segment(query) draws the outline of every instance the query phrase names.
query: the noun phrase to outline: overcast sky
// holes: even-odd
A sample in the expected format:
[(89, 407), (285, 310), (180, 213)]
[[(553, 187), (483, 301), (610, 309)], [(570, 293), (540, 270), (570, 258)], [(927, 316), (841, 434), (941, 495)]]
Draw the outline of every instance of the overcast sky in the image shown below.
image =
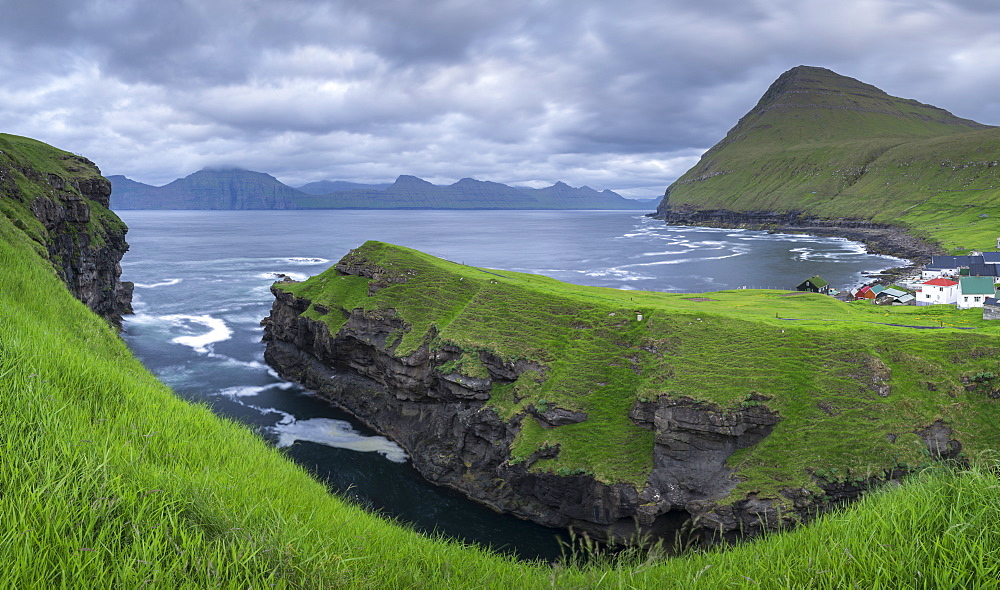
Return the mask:
[(157, 186), (205, 167), (236, 166), (269, 173), (294, 186), (321, 179), (384, 182), (406, 173), (444, 184), (466, 177), (539, 187), (559, 181), (638, 196), (658, 195), (747, 112), (776, 77), (796, 64), (823, 66), (874, 85), (894, 95), (927, 102), (983, 123), (1000, 125), (1000, 2), (992, 0), (179, 0), (0, 0), (0, 132), (29, 136), (91, 158), (107, 175), (120, 174)]

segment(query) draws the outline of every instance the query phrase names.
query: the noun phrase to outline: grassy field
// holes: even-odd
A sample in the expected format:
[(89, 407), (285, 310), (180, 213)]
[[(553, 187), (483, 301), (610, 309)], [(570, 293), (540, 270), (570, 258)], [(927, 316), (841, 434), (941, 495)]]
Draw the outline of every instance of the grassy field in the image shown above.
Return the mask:
[(510, 361), (525, 358), (545, 365), (544, 375), (525, 373), (513, 384), (496, 387), (489, 403), (504, 417), (551, 405), (588, 413), (587, 421), (554, 429), (527, 418), (511, 452), (515, 463), (544, 447), (560, 446), (559, 456), (535, 463), (531, 469), (567, 473), (587, 472), (608, 483), (627, 482), (642, 488), (652, 466), (653, 433), (632, 423), (628, 413), (637, 401), (651, 401), (662, 395), (703, 400), (730, 412), (765, 396), (767, 406), (783, 418), (768, 438), (730, 458), (742, 479), (730, 501), (754, 493), (776, 497), (785, 488), (805, 488), (821, 493), (816, 481), (863, 481), (896, 468), (916, 469), (928, 462), (927, 449), (916, 433), (940, 420), (950, 426), (968, 455), (1000, 447), (999, 407), (994, 397), (1000, 386), (1000, 324), (984, 321), (980, 310), (957, 311), (953, 306), (883, 307), (861, 302), (847, 304), (819, 294), (758, 290), (725, 291), (696, 296), (576, 286), (539, 276), (465, 266), (385, 243), (370, 242), (346, 256), (344, 263), (376, 270), (386, 286), (369, 296), (369, 279), (331, 269), (304, 282), (280, 287), (336, 311), (325, 314), (311, 307), (305, 314), (326, 323), (335, 334), (351, 309), (399, 316), (408, 326), (389, 339), (395, 356), (407, 356), (424, 342), (432, 348), (455, 345), (466, 352), (458, 363), (443, 369), (482, 377), (477, 352), (486, 350)]

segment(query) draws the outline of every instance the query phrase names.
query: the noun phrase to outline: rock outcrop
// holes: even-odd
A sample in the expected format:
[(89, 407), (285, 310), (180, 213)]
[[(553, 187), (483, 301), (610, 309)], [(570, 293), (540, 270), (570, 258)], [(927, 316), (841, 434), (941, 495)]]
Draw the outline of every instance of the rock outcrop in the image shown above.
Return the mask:
[[(121, 269), (120, 260), (129, 247), (125, 241), (126, 227), (108, 208), (111, 186), (94, 164), (85, 158), (59, 151), (39, 143), (9, 136), (0, 137), (0, 197), (31, 216), (41, 227), (35, 226), (26, 215), (14, 222), (41, 246), (55, 270), (75, 297), (116, 326), (120, 326), (122, 314), (131, 313), (132, 283), (120, 281)], [(19, 143), (27, 143), (30, 150), (44, 149), (45, 156), (53, 160), (45, 171), (39, 170), (18, 151)]]
[[(599, 539), (623, 541), (644, 537), (673, 541), (682, 533), (688, 541), (728, 541), (805, 520), (824, 508), (833, 496), (802, 490), (789, 490), (780, 498), (730, 497), (739, 480), (726, 462), (735, 451), (753, 446), (768, 436), (782, 417), (768, 408), (766, 396), (748, 400), (735, 410), (692, 399), (662, 396), (652, 401), (636, 403), (629, 415), (634, 423), (655, 433), (652, 470), (642, 487), (626, 483), (606, 483), (585, 472), (559, 473), (531, 468), (536, 462), (559, 456), (560, 446), (543, 447), (522, 461), (512, 460), (511, 445), (525, 421), (536, 419), (543, 428), (557, 428), (586, 421), (587, 413), (549, 406), (533, 406), (505, 421), (489, 403), (493, 387), (512, 383), (528, 371), (544, 376), (549, 368), (529, 360), (505, 361), (493, 354), (480, 352), (478, 357), (488, 376), (470, 377), (448, 369), (464, 352), (438, 342), (432, 349), (433, 332), (413, 353), (397, 357), (398, 333), (409, 328), (394, 310), (344, 310), (327, 305), (318, 306), (275, 285), (273, 309), (265, 321), (266, 361), (286, 378), (297, 381), (403, 446), (417, 469), (431, 482), (452, 488), (494, 509), (549, 526), (577, 529)], [(351, 263), (350, 255), (336, 268), (343, 274), (368, 277), (372, 285), (405, 281), (405, 275)], [(309, 309), (324, 314), (344, 314), (344, 324), (333, 334), (324, 322), (306, 313)], [(859, 495), (868, 484), (862, 484), (840, 491), (841, 498)]]

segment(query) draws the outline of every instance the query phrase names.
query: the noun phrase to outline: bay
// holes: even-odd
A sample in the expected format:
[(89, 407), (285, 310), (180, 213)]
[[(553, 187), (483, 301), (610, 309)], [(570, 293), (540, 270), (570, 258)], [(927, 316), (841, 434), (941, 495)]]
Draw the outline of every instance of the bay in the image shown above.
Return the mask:
[(862, 245), (841, 239), (735, 230), (670, 226), (632, 211), (542, 211), (345, 210), (339, 211), (123, 211), (118, 213), (128, 225), (130, 249), (123, 261), (123, 279), (135, 282), (134, 315), (126, 317), (124, 338), (138, 358), (180, 397), (209, 405), (219, 414), (240, 421), (280, 448), (334, 491), (424, 531), (436, 531), (465, 541), (489, 545), (525, 558), (557, 559), (565, 533), (491, 512), (454, 492), (423, 482), (398, 446), (369, 430), (300, 387), (279, 378), (263, 361), (260, 321), (268, 314), (272, 299), (268, 287), (283, 274), (299, 280), (318, 273), (367, 240), (386, 241), (475, 266), (548, 275), (556, 279), (585, 285), (673, 292), (700, 292), (744, 287), (788, 289), (817, 273), (839, 289), (860, 284), (863, 274), (902, 265), (901, 259), (866, 254)]

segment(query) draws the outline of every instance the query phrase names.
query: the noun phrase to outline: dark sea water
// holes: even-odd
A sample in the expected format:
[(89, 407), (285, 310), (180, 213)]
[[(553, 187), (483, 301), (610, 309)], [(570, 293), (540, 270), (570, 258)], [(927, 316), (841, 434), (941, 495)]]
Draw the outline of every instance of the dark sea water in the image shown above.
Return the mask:
[(210, 404), (217, 413), (242, 421), (310, 470), (332, 490), (417, 527), (534, 558), (555, 559), (559, 554), (560, 532), (491, 512), (450, 491), (423, 482), (400, 447), (365, 428), (296, 385), (282, 380), (264, 364), (260, 322), (268, 313), (272, 298), (268, 288), (280, 273), (299, 279), (318, 273), (367, 240), (379, 240), (415, 248), (437, 256), (482, 267), (543, 274), (568, 282), (625, 289), (695, 292), (744, 287), (791, 288), (817, 273), (839, 288), (860, 284), (862, 274), (901, 265), (900, 259), (865, 254), (863, 246), (845, 240), (706, 228), (671, 227), (631, 211), (415, 211), (119, 211), (128, 226), (131, 248), (123, 261), (123, 280), (135, 281), (135, 315), (125, 318), (125, 340), (146, 366), (183, 398)]

